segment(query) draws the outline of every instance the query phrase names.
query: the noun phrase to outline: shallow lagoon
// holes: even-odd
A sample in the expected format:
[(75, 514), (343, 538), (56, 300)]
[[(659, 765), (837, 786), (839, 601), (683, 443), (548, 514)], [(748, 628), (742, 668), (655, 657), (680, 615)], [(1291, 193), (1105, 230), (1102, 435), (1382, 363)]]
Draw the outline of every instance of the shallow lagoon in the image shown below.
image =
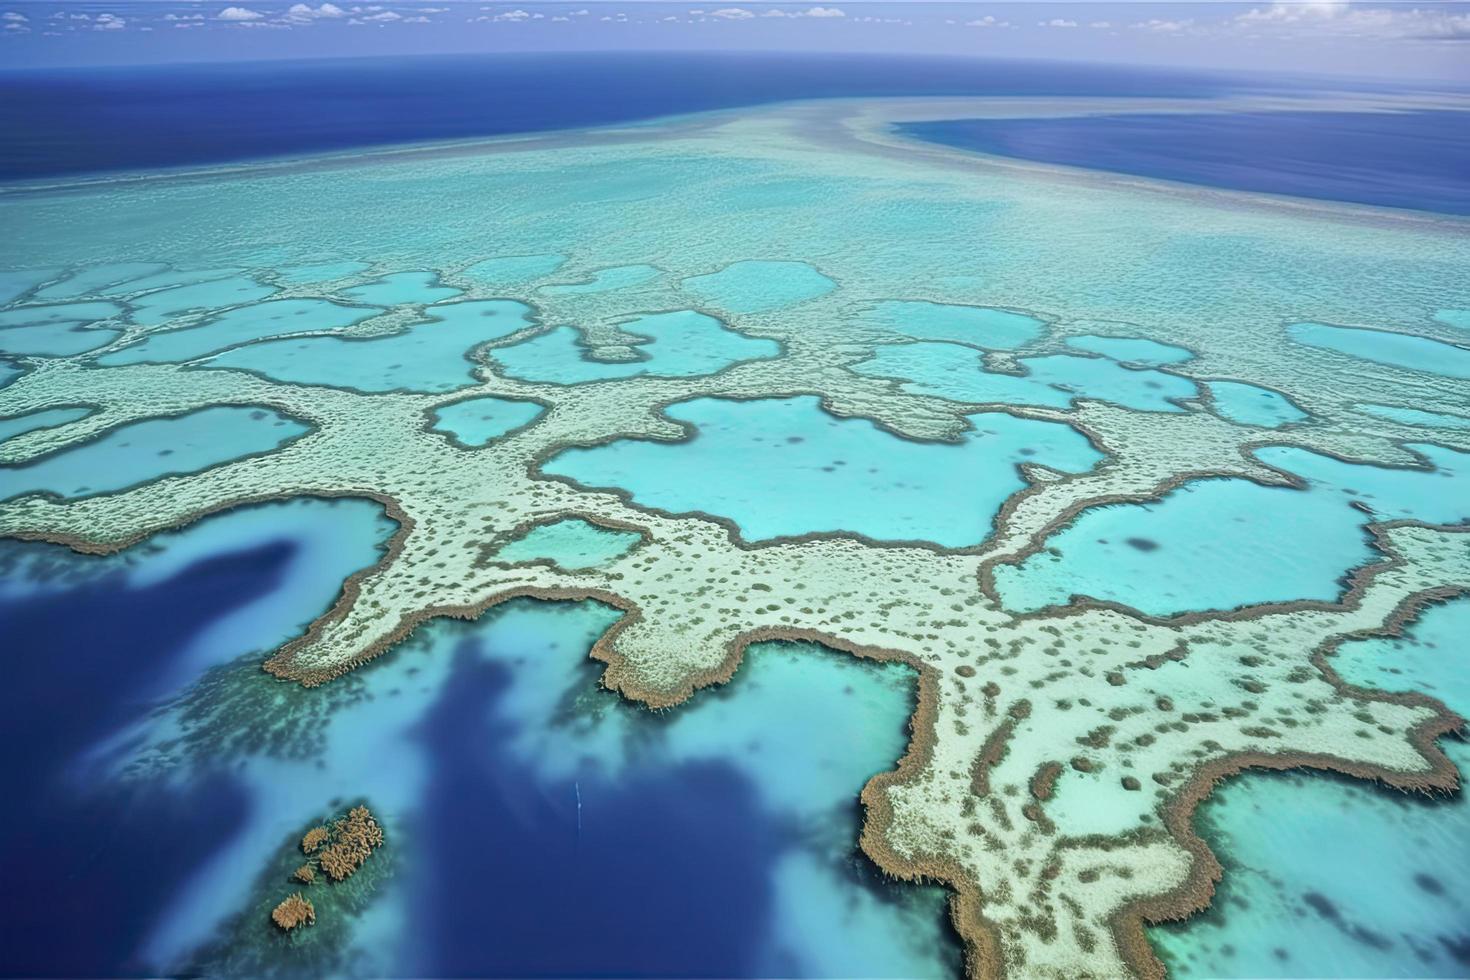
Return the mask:
[(150, 334), (139, 342), (99, 357), (98, 363), (104, 365), (139, 363), (174, 363), (195, 359), (224, 349), (290, 333), (309, 331), (325, 331), (350, 326), (383, 311), (374, 307), (346, 307), (328, 301), (309, 299), (267, 300), (232, 310), (196, 326)]
[(524, 427), (543, 414), (546, 408), (538, 403), (486, 396), (451, 403), (434, 410), (432, 429), (448, 434), (461, 444), (468, 447), (482, 447), (514, 430)]
[(321, 337), (269, 340), (224, 352), (202, 366), (250, 370), (276, 380), (296, 384), (326, 385), (373, 392), (403, 390), (446, 393), (474, 382), (473, 365), (468, 355), (475, 346), (509, 335), (529, 325), (529, 308), (515, 301), (487, 300), (446, 304), (425, 310), (429, 320), (388, 336), (368, 338)]
[(1213, 410), (1223, 418), (1239, 424), (1273, 428), (1306, 420), (1309, 416), (1284, 395), (1266, 388), (1238, 381), (1212, 381), (1208, 384)]
[(713, 317), (691, 310), (641, 315), (619, 325), (625, 331), (648, 339), (632, 346), (643, 358), (631, 361), (602, 361), (591, 359), (576, 329), (565, 326), (491, 353), (507, 376), (524, 380), (565, 385), (642, 376), (681, 377), (711, 374), (740, 361), (777, 357), (781, 347), (773, 340), (748, 337), (729, 329)]
[(815, 533), (850, 532), (883, 541), (924, 541), (951, 548), (969, 547), (987, 538), (1003, 501), (1028, 485), (1018, 465), (1033, 462), (1066, 472), (1082, 472), (1103, 459), (1082, 434), (1066, 425), (989, 412), (968, 416), (972, 427), (957, 444), (917, 442), (889, 433), (868, 420), (830, 416), (814, 397), (757, 400), (697, 399), (670, 406), (665, 414), (692, 427), (692, 439), (676, 443), (625, 439), (600, 447), (567, 449), (544, 464), (543, 471), (591, 487), (624, 489), (636, 504), (669, 512), (713, 514), (733, 520), (744, 540), (757, 541)]
[(309, 432), (307, 425), (268, 409), (223, 405), (178, 416), (129, 422), (86, 442), (20, 465), (0, 466), (0, 500), (32, 493), (46, 493), (69, 499), (117, 491), (170, 475), (193, 473), (237, 459), (277, 449)]
[(604, 565), (623, 556), (642, 539), (638, 532), (601, 527), (581, 519), (572, 518), (535, 526), (499, 548), (494, 554), (495, 560), (510, 563), (548, 561), (566, 570), (579, 570)]
[(1289, 327), (1289, 335), (1297, 342), (1338, 352), (1378, 363), (1460, 379), (1470, 379), (1470, 349), (1429, 338), (1408, 334), (1364, 328), (1346, 327), (1315, 323), (1297, 323)]
[(1177, 401), (1196, 397), (1199, 391), (1190, 380), (1155, 370), (1124, 366), (1108, 358), (1065, 355), (1020, 358), (1017, 363), (1026, 373), (1018, 375), (987, 371), (977, 351), (951, 343), (920, 343), (877, 346), (872, 357), (851, 367), (860, 374), (899, 379), (903, 391), (971, 403), (1002, 403), (1063, 408), (1072, 405), (1078, 399), (1097, 399), (1141, 411), (1181, 412)]
[(1346, 573), (1380, 556), (1370, 545), (1365, 526), (1370, 520), (1413, 519), (1437, 524), (1470, 521), (1470, 471), (1465, 454), (1430, 445), (1416, 445), (1431, 468), (1391, 468), (1348, 463), (1292, 447), (1265, 447), (1254, 452), (1261, 461), (1308, 481), (1306, 490), (1264, 486), (1241, 479), (1208, 479), (1189, 482), (1153, 502), (1103, 505), (1083, 512), (1070, 526), (1046, 539), (1046, 548), (1015, 565), (997, 566), (994, 587), (1008, 608), (1023, 612), (1068, 603), (1074, 594), (1118, 602), (1155, 616), (1303, 599), (1334, 600), (1342, 594)]

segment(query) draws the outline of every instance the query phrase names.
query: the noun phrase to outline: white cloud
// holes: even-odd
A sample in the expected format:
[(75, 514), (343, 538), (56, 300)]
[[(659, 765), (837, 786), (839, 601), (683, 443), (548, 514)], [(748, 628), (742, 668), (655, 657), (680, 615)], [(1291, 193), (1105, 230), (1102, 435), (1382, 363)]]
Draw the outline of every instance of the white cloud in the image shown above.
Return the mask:
[(1176, 34), (1188, 31), (1193, 27), (1194, 21), (1190, 19), (1178, 20), (1150, 19), (1150, 20), (1137, 23), (1131, 25), (1132, 29), (1149, 31), (1157, 33)]
[(97, 15), (92, 26), (92, 30), (105, 31), (123, 30), (126, 26), (126, 20), (111, 13), (102, 13)]
[(265, 15), (257, 11), (248, 8), (231, 6), (223, 9), (215, 16), (218, 20), (234, 22), (244, 22), (257, 21), (263, 19)]
[(1094, 21), (1089, 24), (1089, 27), (1095, 29), (1107, 29), (1113, 26), (1109, 21)]
[(788, 11), (778, 8), (768, 8), (759, 15), (765, 18), (844, 18), (848, 15), (839, 8), (813, 7), (805, 10)]
[(1054, 18), (1050, 20), (1038, 22), (1038, 26), (1052, 28), (1075, 28), (1079, 26), (1077, 21), (1058, 18)]
[(403, 20), (403, 16), (393, 11), (383, 11), (378, 13), (367, 15), (362, 18), (364, 21), (379, 22), (393, 22)]
[(709, 15), (716, 18), (731, 20), (741, 20), (753, 18), (757, 15), (746, 9), (745, 8), (723, 8), (711, 11)]
[(303, 23), (318, 19), (340, 19), (347, 16), (347, 12), (330, 2), (325, 2), (314, 8), (305, 3), (297, 3), (293, 5), (286, 11), (285, 19), (299, 23)]
[(511, 22), (518, 22), (531, 19), (531, 14), (523, 9), (516, 9), (514, 10), (494, 15), (492, 20), (496, 21)]
[(0, 15), (0, 20), (11, 23), (24, 24), (29, 22), (29, 17), (22, 13), (13, 11), (8, 11)]
[(161, 19), (166, 22), (199, 22), (205, 20), (205, 16), (201, 14), (183, 15), (168, 13)]
[(1308, 0), (1294, 3), (1277, 2), (1265, 7), (1252, 9), (1235, 17), (1232, 26), (1256, 36), (1300, 37), (1305, 36), (1332, 36), (1354, 38), (1421, 41), (1470, 41), (1470, 14), (1433, 9), (1368, 7), (1351, 5), (1343, 0)]
[(985, 15), (987, 16), (965, 22), (964, 26), (981, 28), (996, 27), (1009, 27), (1009, 22), (998, 19), (992, 15)]

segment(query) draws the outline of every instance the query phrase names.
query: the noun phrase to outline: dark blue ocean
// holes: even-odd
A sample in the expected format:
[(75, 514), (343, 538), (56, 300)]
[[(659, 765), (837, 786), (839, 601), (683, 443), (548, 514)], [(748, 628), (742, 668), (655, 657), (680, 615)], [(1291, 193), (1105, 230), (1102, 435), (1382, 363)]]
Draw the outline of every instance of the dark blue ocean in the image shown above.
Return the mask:
[(1457, 214), (1470, 214), (1470, 113), (1453, 111), (1383, 112), (1333, 112), (1295, 111), (1222, 114), (1136, 114), (1037, 119), (972, 119), (905, 124), (899, 129), (917, 138), (984, 153), (1239, 190)]
[(1228, 90), (1228, 79), (1204, 74), (1026, 62), (1001, 62), (954, 58), (830, 54), (694, 53), (639, 52), (371, 58), (0, 72), (0, 180), (213, 163), (407, 142), (479, 137), (626, 122), (666, 115), (807, 98), (900, 95), (1091, 95), (1209, 97)]

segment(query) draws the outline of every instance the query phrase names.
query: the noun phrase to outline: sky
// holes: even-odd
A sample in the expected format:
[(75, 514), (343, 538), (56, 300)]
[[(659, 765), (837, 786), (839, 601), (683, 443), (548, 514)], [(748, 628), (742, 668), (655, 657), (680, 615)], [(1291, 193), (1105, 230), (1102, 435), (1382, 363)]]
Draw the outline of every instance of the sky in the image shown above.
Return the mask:
[(949, 3), (824, 0), (819, 4), (749, 3), (738, 0), (686, 3), (585, 0), (557, 4), (373, 0), (370, 4), (345, 0), (75, 0), (0, 0), (0, 67), (14, 68), (440, 53), (602, 50), (749, 50), (920, 53), (1324, 74), (1470, 84), (1470, 2), (1303, 0), (1272, 2), (1118, 2), (1099, 0)]

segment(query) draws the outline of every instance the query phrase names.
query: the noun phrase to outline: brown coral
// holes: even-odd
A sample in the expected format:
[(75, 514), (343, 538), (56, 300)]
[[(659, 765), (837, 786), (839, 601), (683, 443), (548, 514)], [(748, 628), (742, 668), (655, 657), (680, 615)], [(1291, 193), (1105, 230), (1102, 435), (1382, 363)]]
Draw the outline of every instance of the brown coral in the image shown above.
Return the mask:
[(301, 844), (302, 851), (310, 855), (329, 839), (329, 830), (322, 825), (311, 829), (303, 837)]
[(303, 925), (313, 925), (315, 920), (315, 911), (312, 903), (298, 892), (288, 897), (275, 907), (271, 914), (272, 921), (282, 930), (289, 931)]
[(333, 842), (320, 853), (319, 860), (322, 868), (334, 881), (341, 881), (352, 875), (356, 870), (384, 840), (383, 831), (366, 806), (358, 806), (349, 811), (347, 817), (339, 820), (333, 825)]
[(308, 862), (297, 868), (292, 877), (300, 883), (310, 885), (315, 881), (316, 875), (315, 868), (312, 863)]

